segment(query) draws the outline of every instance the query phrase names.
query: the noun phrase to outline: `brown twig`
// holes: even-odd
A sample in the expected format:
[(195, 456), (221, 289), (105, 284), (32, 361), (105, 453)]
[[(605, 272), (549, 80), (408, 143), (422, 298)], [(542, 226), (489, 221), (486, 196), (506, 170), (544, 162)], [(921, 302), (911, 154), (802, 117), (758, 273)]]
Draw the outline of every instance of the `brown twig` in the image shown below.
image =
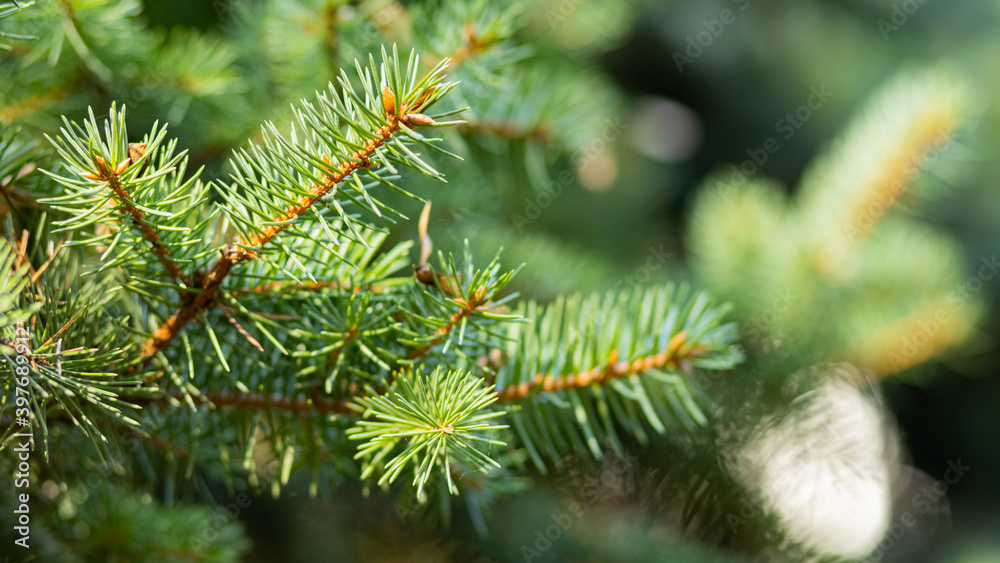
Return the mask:
[(169, 251), (161, 242), (159, 235), (145, 220), (144, 213), (134, 205), (119, 179), (119, 175), (126, 170), (131, 163), (131, 159), (126, 159), (114, 169), (101, 157), (97, 157), (98, 175), (85, 174), (89, 179), (107, 182), (114, 196), (132, 218), (132, 222), (140, 229), (144, 236), (154, 249), (160, 261), (174, 280), (185, 284), (185, 279), (179, 268), (170, 257)]
[(664, 351), (654, 355), (638, 358), (630, 362), (618, 362), (617, 350), (612, 353), (608, 363), (579, 373), (564, 375), (538, 374), (532, 380), (508, 386), (498, 392), (498, 403), (518, 401), (538, 391), (549, 392), (585, 387), (595, 384), (605, 384), (613, 379), (626, 377), (644, 372), (656, 368), (675, 367), (682, 366), (684, 362), (703, 353), (702, 347), (688, 347), (686, 331), (682, 331), (673, 337)]
[[(276, 224), (266, 225), (260, 232), (251, 234), (223, 251), (219, 259), (200, 284), (200, 291), (163, 323), (145, 343), (142, 359), (146, 361), (167, 346), (190, 321), (214, 299), (223, 281), (235, 266), (242, 262), (252, 260), (257, 256), (254, 248), (259, 248), (272, 240), (288, 226), (290, 221), (306, 213), (309, 208), (360, 168), (372, 166), (370, 159), (400, 128), (404, 124), (412, 125), (411, 115), (425, 117), (420, 114), (408, 114), (405, 107), (400, 115), (388, 110), (390, 105), (395, 108), (394, 101), (387, 105), (387, 124), (373, 133), (375, 137), (366, 141), (363, 147), (351, 155), (349, 159), (335, 167), (331, 166), (322, 183), (311, 187), (309, 196), (302, 196), (281, 215), (272, 219)], [(413, 107), (418, 110), (431, 91), (430, 89), (416, 101)], [(383, 93), (383, 104), (392, 94), (387, 88)], [(329, 162), (329, 158), (323, 157), (324, 161)]]
[(454, 299), (462, 308), (451, 316), (448, 322), (435, 331), (434, 336), (431, 340), (422, 346), (413, 350), (406, 358), (410, 360), (421, 358), (425, 356), (433, 347), (441, 343), (453, 329), (461, 323), (464, 319), (469, 317), (483, 309), (480, 305), (483, 296), (477, 295), (469, 302), (465, 302), (462, 298)]
[[(630, 362), (617, 362), (617, 353), (613, 353), (607, 364), (580, 373), (561, 376), (546, 374), (535, 375), (532, 381), (510, 386), (498, 392), (498, 403), (506, 403), (523, 399), (536, 392), (552, 392), (580, 388), (592, 385), (604, 385), (617, 378), (623, 378), (657, 368), (682, 367), (684, 363), (704, 353), (704, 348), (688, 345), (686, 332), (680, 332), (672, 338), (663, 352), (654, 355), (638, 358)], [(218, 408), (228, 407), (252, 410), (280, 410), (302, 414), (341, 414), (358, 415), (358, 412), (349, 408), (347, 400), (320, 396), (300, 396), (292, 397), (278, 394), (266, 395), (255, 393), (243, 394), (224, 391), (203, 393), (199, 396), (192, 396), (196, 403), (213, 405)], [(183, 400), (184, 396), (178, 391), (171, 391), (163, 397), (133, 401), (136, 405), (167, 405), (171, 399)], [(459, 320), (439, 329), (441, 339), (461, 320)], [(463, 309), (466, 313), (456, 313), (456, 317), (468, 316), (470, 309)], [(426, 353), (429, 347), (419, 349)], [(419, 357), (416, 353), (410, 356)]]

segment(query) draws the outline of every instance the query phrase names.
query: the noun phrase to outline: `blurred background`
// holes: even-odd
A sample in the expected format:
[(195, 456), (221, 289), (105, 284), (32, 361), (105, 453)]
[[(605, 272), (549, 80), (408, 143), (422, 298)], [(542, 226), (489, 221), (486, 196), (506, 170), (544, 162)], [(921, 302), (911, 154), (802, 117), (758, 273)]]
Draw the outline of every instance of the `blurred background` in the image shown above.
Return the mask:
[[(910, 496), (944, 478), (952, 463), (969, 467), (906, 539), (882, 553), (888, 561), (1000, 562), (1000, 313), (996, 305), (1000, 290), (1000, 106), (1000, 3), (995, 0), (706, 0), (702, 1), (540, 0), (507, 17), (503, 6), (484, 13), (443, 3), (147, 0), (134, 2), (71, 2), (84, 39), (70, 31), (47, 33), (60, 3), (41, 2), (19, 15), (19, 31), (40, 37), (35, 43), (19, 43), (1, 68), (3, 118), (38, 136), (58, 130), (60, 114), (79, 120), (88, 104), (102, 114), (113, 99), (126, 104), (136, 132), (162, 120), (212, 178), (226, 175), (226, 155), (255, 133), (263, 119), (286, 120), (288, 103), (323, 87), (341, 68), (388, 39), (432, 56), (460, 53), (469, 38), (438, 33), (469, 13), (483, 21), (472, 36), (485, 46), (457, 71), (471, 124), (452, 141), (471, 165), (448, 168), (449, 185), (413, 188), (434, 201), (431, 235), (437, 248), (452, 249), (466, 237), (481, 257), (503, 245), (506, 264), (527, 264), (515, 283), (522, 294), (546, 300), (563, 293), (687, 279), (735, 303), (750, 358), (748, 373), (785, 378), (791, 371), (830, 359), (863, 364), (876, 373), (885, 404), (896, 420), (906, 460), (924, 476)], [(261, 494), (239, 517), (254, 545), (246, 561), (382, 560), (387, 561), (570, 561), (719, 560), (720, 554), (674, 543), (676, 533), (660, 527), (655, 482), (681, 445), (661, 444), (620, 460), (543, 479), (538, 494), (504, 496), (495, 506), (484, 541), (458, 513), (447, 535), (429, 535), (410, 517), (411, 507), (391, 505), (346, 486), (331, 504), (309, 499), (304, 482), (277, 501)], [(818, 257), (808, 245), (838, 199), (815, 186), (836, 185), (847, 198), (886, 158), (902, 158), (906, 192), (890, 186), (885, 230), (863, 227), (879, 250), (842, 263), (836, 249), (821, 257), (840, 271), (860, 271), (848, 282), (827, 274), (808, 279), (790, 258)], [(571, 513), (567, 491), (592, 490), (584, 513), (559, 541), (536, 556), (524, 551), (557, 514)], [(949, 318), (951, 329), (927, 329), (912, 354), (898, 321), (929, 307)], [(930, 136), (905, 131), (929, 119), (939, 125)], [(416, 239), (416, 226), (404, 223), (391, 236)], [(865, 345), (884, 337), (898, 339), (873, 350)], [(707, 199), (721, 189), (723, 204)], [(504, 40), (488, 46), (491, 31)]]

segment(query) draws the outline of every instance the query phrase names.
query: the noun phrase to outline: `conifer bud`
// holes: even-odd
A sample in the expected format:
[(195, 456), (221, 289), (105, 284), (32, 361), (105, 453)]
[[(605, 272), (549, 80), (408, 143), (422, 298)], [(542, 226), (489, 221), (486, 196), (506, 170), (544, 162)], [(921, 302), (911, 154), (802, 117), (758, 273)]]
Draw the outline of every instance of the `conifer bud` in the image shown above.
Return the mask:
[(423, 92), (416, 102), (412, 105), (412, 109), (415, 111), (421, 110), (424, 106), (426, 101), (431, 97), (436, 90), (437, 89), (433, 86)]
[(410, 113), (405, 115), (405, 121), (410, 124), (417, 125), (428, 125), (436, 123), (433, 119), (426, 115), (421, 113)]
[(395, 96), (387, 86), (383, 88), (382, 99), (382, 104), (387, 116), (393, 116), (396, 114), (395, 109)]
[(415, 278), (421, 283), (425, 285), (431, 286), (435, 285), (433, 273), (427, 264), (413, 265)]
[(128, 148), (129, 158), (132, 164), (137, 163), (144, 155), (147, 149), (147, 143), (129, 143)]

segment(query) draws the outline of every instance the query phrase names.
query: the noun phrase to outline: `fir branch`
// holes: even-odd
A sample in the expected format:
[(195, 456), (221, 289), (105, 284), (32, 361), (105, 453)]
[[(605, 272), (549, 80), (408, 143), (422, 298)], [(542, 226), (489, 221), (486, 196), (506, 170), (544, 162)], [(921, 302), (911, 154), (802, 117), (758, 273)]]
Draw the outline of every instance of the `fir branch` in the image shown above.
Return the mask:
[[(414, 26), (413, 33), (417, 36), (417, 40), (429, 53), (444, 54), (452, 61), (450, 67), (452, 71), (474, 60), (488, 68), (497, 68), (520, 57), (522, 49), (515, 47), (493, 49), (510, 41), (517, 31), (523, 27), (523, 3), (516, 2), (434, 2), (422, 5), (418, 4), (410, 7), (410, 22), (435, 22), (432, 26)], [(431, 57), (433, 63), (439, 62)]]
[[(86, 278), (86, 282), (70, 286), (45, 283), (40, 273), (28, 279), (30, 258), (43, 250), (38, 243), (29, 251), (26, 235), (15, 245), (7, 239), (7, 245), (0, 247), (0, 269), (7, 269), (14, 250), (21, 265), (7, 285), (0, 284), (0, 328), (9, 333), (8, 322), (18, 327), (16, 344), (9, 336), (2, 339), (3, 352), (0, 356), (0, 381), (15, 373), (15, 351), (28, 360), (32, 373), (28, 381), (34, 399), (31, 404), (32, 417), (40, 430), (46, 455), (48, 451), (48, 427), (44, 420), (52, 413), (62, 413), (93, 442), (102, 457), (108, 443), (96, 423), (102, 418), (110, 418), (125, 424), (137, 425), (129, 398), (155, 390), (143, 388), (135, 378), (118, 376), (108, 370), (127, 359), (131, 351), (123, 329), (127, 319), (110, 317), (107, 305), (115, 296), (107, 287), (109, 279)], [(54, 260), (59, 254), (50, 247), (50, 255), (45, 268), (49, 279), (65, 280), (72, 265), (66, 260)], [(16, 304), (30, 301), (33, 305), (17, 311)], [(6, 442), (10, 430), (5, 428), (0, 442)], [(62, 341), (83, 345), (62, 347)], [(45, 221), (38, 225), (39, 232), (45, 232)], [(31, 331), (23, 331), (30, 321)]]
[[(865, 340), (843, 354), (850, 358), (857, 358), (860, 364), (868, 366), (880, 377), (886, 378), (939, 356), (968, 337), (972, 323), (966, 311), (955, 306), (951, 299), (939, 296), (935, 301), (925, 304), (911, 313), (877, 329), (871, 334), (865, 335)], [(913, 341), (925, 341), (921, 346), (912, 346)], [(927, 326), (935, 326), (934, 331), (927, 331)]]
[(533, 320), (530, 326), (510, 324), (487, 363), (499, 401), (511, 414), (512, 426), (538, 469), (547, 472), (545, 458), (560, 468), (567, 450), (600, 458), (606, 445), (620, 451), (618, 432), (624, 431), (642, 442), (647, 440), (647, 427), (664, 434), (675, 423), (691, 429), (707, 423), (706, 411), (714, 407), (694, 383), (691, 374), (696, 369), (725, 370), (741, 360), (741, 351), (734, 345), (737, 335), (735, 324), (721, 322), (729, 306), (712, 305), (708, 296), (669, 286), (654, 288), (642, 288), (585, 297), (578, 294), (561, 297), (545, 307), (529, 301), (517, 311)]
[[(463, 340), (484, 345), (493, 337), (487, 326), (525, 320), (521, 315), (510, 314), (505, 304), (517, 297), (516, 292), (502, 297), (497, 297), (521, 268), (502, 273), (500, 266), (500, 253), (483, 269), (474, 269), (468, 240), (465, 240), (464, 265), (457, 266), (453, 255), (438, 254), (442, 272), (436, 272), (426, 262), (415, 268), (415, 278), (419, 283), (410, 284), (412, 301), (402, 309), (410, 323), (402, 328), (403, 338), (399, 341), (413, 349), (397, 363), (410, 365), (427, 356), (440, 344), (445, 343), (442, 354), (450, 348), (461, 357), (467, 357), (463, 349)], [(429, 239), (424, 232), (424, 252), (428, 253), (430, 248)], [(459, 347), (452, 349), (451, 344), (457, 334)], [(390, 374), (387, 381), (391, 384), (394, 376)]]
[[(175, 153), (176, 141), (163, 142), (167, 131), (155, 123), (142, 142), (129, 142), (125, 119), (125, 108), (112, 103), (103, 134), (92, 111), (82, 126), (65, 119), (60, 137), (50, 140), (64, 159), (66, 174), (60, 174), (47, 170), (42, 171), (63, 186), (64, 193), (38, 201), (70, 215), (55, 222), (64, 231), (84, 235), (68, 244), (90, 246), (101, 252), (101, 265), (91, 273), (128, 264), (124, 271), (139, 280), (137, 284), (173, 286), (183, 297), (189, 284), (181, 269), (183, 265), (199, 258), (197, 247), (201, 245), (216, 211), (205, 212), (206, 188), (195, 175), (185, 179), (186, 152)], [(142, 251), (148, 244), (156, 260), (147, 259), (150, 253)], [(135, 230), (118, 228), (127, 221), (134, 226)], [(148, 290), (139, 290), (146, 297)], [(117, 255), (110, 255), (117, 248)]]
[(961, 122), (966, 102), (966, 91), (963, 82), (949, 72), (937, 69), (903, 72), (879, 91), (868, 104), (861, 117), (855, 120), (830, 151), (806, 172), (803, 178), (798, 205), (816, 232), (814, 244), (822, 247), (813, 252), (817, 257), (815, 266), (826, 278), (835, 279), (848, 269), (847, 264), (858, 248), (889, 213), (926, 164), (927, 156), (949, 142)]
[[(330, 168), (330, 174), (324, 178), (322, 183), (310, 188), (310, 195), (300, 197), (297, 203), (288, 207), (283, 214), (273, 219), (275, 225), (268, 225), (259, 233), (255, 233), (237, 243), (240, 248), (235, 251), (231, 259), (237, 263), (254, 258), (254, 251), (246, 247), (259, 247), (265, 245), (290, 225), (292, 220), (296, 219), (306, 213), (310, 207), (359, 169), (372, 167), (371, 159), (379, 148), (385, 145), (392, 135), (400, 131), (401, 126), (406, 125), (412, 126), (417, 125), (410, 115), (401, 116), (391, 112), (388, 116), (388, 123), (373, 133), (375, 138), (367, 141), (363, 148), (351, 154), (348, 160)], [(383, 100), (388, 100), (391, 93), (387, 87), (383, 95)], [(329, 159), (323, 155), (322, 160), (329, 165)]]
[(13, 326), (19, 326), (30, 318), (42, 305), (36, 302), (27, 306), (19, 306), (20, 298), (29, 283), (28, 277), (30, 262), (26, 265), (21, 261), (22, 252), (5, 238), (6, 245), (0, 246), (0, 330)]
[[(370, 74), (361, 73), (366, 82), (369, 107), (364, 107), (346, 79), (340, 80), (345, 88), (342, 100), (320, 99), (336, 117), (333, 123), (325, 122), (311, 106), (297, 116), (303, 127), (333, 137), (333, 151), (345, 146), (359, 146), (355, 151), (343, 155), (335, 166), (328, 155), (303, 154), (299, 151), (318, 150), (314, 145), (286, 150), (292, 143), (274, 134), (272, 125), (264, 138), (280, 148), (253, 149), (254, 157), (244, 152), (238, 165), (253, 173), (260, 169), (259, 161), (269, 157), (288, 158), (279, 165), (290, 168), (287, 172), (272, 162), (276, 174), (287, 178), (290, 173), (304, 174), (306, 178), (315, 178), (314, 174), (302, 171), (306, 162), (317, 166), (322, 176), (280, 214), (267, 218), (258, 226), (247, 218), (236, 216), (237, 194), (224, 192), (234, 211), (230, 218), (248, 228), (234, 243), (221, 251), (221, 256), (203, 279), (196, 294), (171, 315), (145, 342), (141, 361), (145, 362), (168, 345), (185, 326), (211, 303), (235, 266), (256, 259), (260, 250), (308, 212), (325, 196), (337, 191), (351, 197), (341, 186), (360, 171), (376, 168), (375, 158), (397, 158), (400, 163), (437, 174), (393, 136), (401, 131), (416, 142), (431, 147), (427, 140), (412, 130), (416, 126), (437, 124), (434, 120), (421, 112), (438, 100), (453, 85), (439, 85), (444, 62), (419, 82), (407, 75), (412, 91), (403, 91), (397, 58), (388, 58), (383, 50), (383, 87), (374, 101)], [(352, 134), (358, 134), (361, 144), (352, 142), (337, 130), (339, 117), (353, 111), (369, 123), (378, 119), (382, 126), (359, 134), (361, 125), (344, 118)], [(238, 185), (264, 196), (271, 195), (278, 201), (287, 200), (287, 196), (270, 191), (263, 182), (244, 175), (237, 179)], [(377, 205), (361, 187), (358, 191), (361, 197), (370, 203), (370, 211), (379, 214)], [(386, 157), (384, 149), (395, 155), (395, 148), (401, 148), (409, 157)], [(406, 73), (415, 70), (416, 62), (412, 57)], [(378, 182), (390, 185), (387, 180), (372, 174)], [(291, 158), (305, 158), (302, 163)], [(335, 107), (338, 102), (345, 107)]]
[[(262, 232), (252, 234), (248, 237), (240, 240), (234, 246), (224, 251), (205, 279), (199, 293), (183, 308), (174, 313), (153, 335), (144, 345), (144, 356), (150, 356), (164, 349), (187, 323), (191, 320), (214, 299), (223, 281), (234, 267), (242, 262), (255, 259), (257, 252), (249, 247), (260, 247), (270, 242), (296, 219), (306, 213), (310, 207), (359, 169), (370, 166), (370, 160), (377, 150), (404, 124), (412, 124), (407, 118), (389, 114), (389, 123), (375, 132), (376, 139), (369, 140), (363, 148), (350, 155), (350, 159), (330, 169), (331, 174), (325, 177), (323, 182), (310, 189), (310, 195), (300, 197), (297, 203), (288, 207), (283, 214), (273, 219), (275, 224), (265, 226)], [(323, 162), (330, 162), (324, 155)]]
[(898, 142), (889, 153), (881, 156), (881, 166), (865, 185), (860, 187), (856, 201), (850, 203), (851, 207), (845, 211), (845, 224), (851, 225), (855, 237), (862, 238), (867, 236), (878, 223), (871, 218), (871, 209), (875, 206), (888, 207), (896, 202), (920, 171), (922, 156), (940, 147), (949, 141), (957, 124), (957, 116), (952, 113), (949, 108), (929, 107), (909, 123), (907, 129), (901, 132)]
[(672, 338), (664, 351), (654, 355), (636, 358), (630, 362), (625, 361), (617, 362), (619, 355), (617, 350), (612, 351), (611, 357), (606, 365), (567, 375), (539, 374), (530, 380), (504, 388), (498, 392), (498, 403), (515, 402), (525, 398), (534, 393), (553, 392), (586, 387), (593, 385), (605, 385), (614, 379), (638, 375), (653, 369), (675, 369), (680, 368), (690, 372), (690, 362), (705, 352), (705, 347), (688, 347), (686, 331), (681, 331)]
[(461, 298), (455, 298), (455, 303), (459, 305), (460, 309), (452, 315), (446, 324), (435, 331), (434, 335), (423, 345), (415, 349), (408, 354), (407, 359), (412, 360), (424, 357), (435, 346), (439, 344), (458, 326), (466, 319), (472, 316), (479, 311), (485, 311), (488, 309), (482, 306), (483, 301), (483, 295), (478, 293), (468, 302)]
[(134, 225), (139, 228), (156, 253), (159, 260), (174, 281), (186, 284), (184, 276), (170, 256), (169, 250), (161, 243), (159, 235), (147, 221), (142, 211), (137, 208), (119, 179), (119, 175), (137, 162), (131, 159), (125, 159), (113, 169), (100, 155), (96, 160), (98, 175), (86, 175), (89, 179), (102, 181), (107, 183), (115, 198), (122, 206)]

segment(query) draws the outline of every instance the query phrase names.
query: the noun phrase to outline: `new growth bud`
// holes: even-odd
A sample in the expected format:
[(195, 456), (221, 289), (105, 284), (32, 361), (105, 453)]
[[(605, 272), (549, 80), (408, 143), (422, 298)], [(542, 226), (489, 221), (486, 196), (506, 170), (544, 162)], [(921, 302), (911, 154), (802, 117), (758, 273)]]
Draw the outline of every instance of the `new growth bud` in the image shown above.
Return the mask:
[(426, 115), (421, 113), (410, 113), (405, 115), (405, 120), (408, 124), (419, 125), (429, 125), (435, 123), (433, 119)]
[(387, 116), (391, 117), (396, 115), (395, 106), (395, 96), (387, 86), (383, 88), (382, 99), (382, 104)]
[(136, 163), (144, 156), (147, 148), (147, 143), (129, 143), (128, 147), (129, 159), (133, 165)]

